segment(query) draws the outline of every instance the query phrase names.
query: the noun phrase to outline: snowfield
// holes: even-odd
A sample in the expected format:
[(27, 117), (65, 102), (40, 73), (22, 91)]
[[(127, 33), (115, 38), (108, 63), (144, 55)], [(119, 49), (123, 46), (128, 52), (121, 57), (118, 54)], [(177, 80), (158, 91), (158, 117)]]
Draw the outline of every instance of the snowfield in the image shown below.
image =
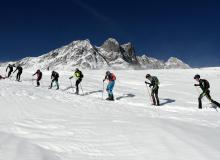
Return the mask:
[[(198, 73), (204, 78), (210, 81), (211, 87), (211, 95), (216, 101), (220, 101), (220, 68), (210, 68), (206, 69), (174, 70), (159, 70), (137, 71), (130, 70), (124, 71), (115, 71), (117, 79), (114, 93), (117, 100), (113, 102), (102, 100), (102, 80), (104, 77), (105, 71), (94, 70), (84, 71), (84, 78), (82, 84), (85, 95), (74, 95), (68, 77), (72, 75), (72, 72), (57, 71), (60, 73), (60, 90), (56, 92), (55, 87), (51, 90), (47, 90), (50, 83), (50, 72), (44, 70), (40, 88), (35, 87), (36, 83), (32, 81), (32, 74), (36, 71), (25, 70), (22, 76), (22, 82), (15, 82), (15, 73), (12, 79), (0, 80), (0, 160), (220, 160), (220, 113), (214, 108), (210, 104), (207, 99), (203, 99), (203, 110), (198, 110), (197, 99), (199, 94), (193, 84), (195, 83), (193, 76)], [(160, 83), (159, 97), (162, 105), (159, 107), (152, 106), (149, 98), (147, 89), (144, 82), (146, 73), (158, 76)], [(5, 72), (5, 68), (0, 68), (0, 74), (4, 76)], [(106, 92), (104, 96), (106, 99)]]

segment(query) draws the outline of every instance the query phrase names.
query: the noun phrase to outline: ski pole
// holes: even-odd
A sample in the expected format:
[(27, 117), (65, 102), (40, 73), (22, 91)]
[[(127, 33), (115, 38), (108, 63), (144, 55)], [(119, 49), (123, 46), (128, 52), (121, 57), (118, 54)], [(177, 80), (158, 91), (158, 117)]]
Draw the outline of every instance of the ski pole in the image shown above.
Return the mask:
[(104, 82), (103, 80), (103, 84), (102, 93), (102, 101), (104, 98)]
[(74, 92), (73, 87), (71, 79), (70, 78), (71, 87), (73, 91), (74, 94)]
[(152, 96), (151, 98), (150, 92), (148, 87), (147, 85), (147, 89), (150, 101), (152, 102), (150, 103), (153, 103)]

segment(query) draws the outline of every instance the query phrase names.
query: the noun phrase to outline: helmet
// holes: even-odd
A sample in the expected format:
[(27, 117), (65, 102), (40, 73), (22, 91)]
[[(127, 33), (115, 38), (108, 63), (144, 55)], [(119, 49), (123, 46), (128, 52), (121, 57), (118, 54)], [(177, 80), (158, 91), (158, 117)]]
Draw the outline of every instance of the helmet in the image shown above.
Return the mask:
[(149, 74), (147, 74), (146, 77), (147, 78), (151, 77), (151, 75)]
[(108, 71), (107, 70), (106, 75), (110, 75), (110, 71)]
[(194, 79), (200, 79), (200, 75), (196, 74), (194, 77)]
[(77, 69), (76, 67), (75, 71), (79, 71), (78, 67)]
[(38, 72), (40, 72), (39, 68), (37, 71)]

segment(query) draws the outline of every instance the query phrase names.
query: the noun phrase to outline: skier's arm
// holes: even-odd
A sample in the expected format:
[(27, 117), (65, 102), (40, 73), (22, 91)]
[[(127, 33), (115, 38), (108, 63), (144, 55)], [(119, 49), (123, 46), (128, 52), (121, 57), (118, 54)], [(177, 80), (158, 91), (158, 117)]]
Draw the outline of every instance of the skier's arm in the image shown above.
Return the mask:
[(37, 72), (32, 75), (33, 76), (34, 76), (38, 73)]
[(7, 73), (7, 71), (9, 67), (10, 66), (7, 66), (6, 71)]
[(107, 74), (103, 80), (103, 83), (107, 78)]
[(148, 85), (152, 84), (150, 83), (146, 81), (145, 80), (145, 84), (150, 84)]
[(194, 84), (194, 86), (200, 86), (200, 84)]

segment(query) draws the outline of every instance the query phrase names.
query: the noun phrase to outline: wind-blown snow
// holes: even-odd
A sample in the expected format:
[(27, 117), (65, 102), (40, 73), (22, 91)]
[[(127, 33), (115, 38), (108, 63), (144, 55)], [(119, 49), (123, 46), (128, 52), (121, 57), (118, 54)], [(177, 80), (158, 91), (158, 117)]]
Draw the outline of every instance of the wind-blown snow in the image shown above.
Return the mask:
[[(84, 90), (85, 96), (79, 96), (72, 94), (73, 89), (68, 78), (73, 73), (60, 71), (60, 91), (52, 90), (47, 90), (50, 83), (50, 72), (44, 71), (40, 89), (35, 87), (31, 80), (34, 71), (26, 70), (22, 78), (22, 82), (14, 82), (14, 74), (12, 79), (0, 80), (0, 160), (71, 160), (75, 159), (80, 160), (172, 160), (220, 160), (220, 143), (219, 139), (220, 131), (220, 113), (210, 106), (208, 101), (204, 99), (204, 110), (197, 110), (197, 103), (198, 93), (194, 86), (193, 75), (197, 73), (201, 74), (201, 76), (210, 80), (211, 88), (211, 94), (215, 100), (220, 101), (219, 68), (214, 69), (174, 70), (124, 71), (115, 71), (117, 78), (115, 89), (115, 96), (117, 100), (114, 102), (110, 102), (102, 100), (102, 81), (105, 71), (84, 71), (84, 79), (82, 85)], [(146, 72), (159, 77), (161, 83), (159, 96), (162, 106), (158, 107), (151, 106), (147, 90), (144, 83)], [(0, 68), (0, 74), (4, 74), (6, 68)]]

